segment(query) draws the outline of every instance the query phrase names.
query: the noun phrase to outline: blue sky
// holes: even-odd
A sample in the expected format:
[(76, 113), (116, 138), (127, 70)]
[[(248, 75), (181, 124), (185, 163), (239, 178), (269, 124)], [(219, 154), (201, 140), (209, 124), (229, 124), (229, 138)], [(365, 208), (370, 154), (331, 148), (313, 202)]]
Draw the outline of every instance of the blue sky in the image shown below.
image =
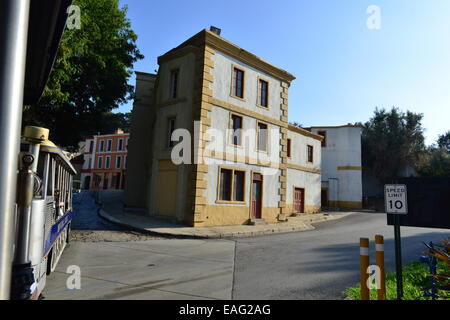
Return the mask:
[[(147, 0), (121, 0), (121, 4), (127, 4), (129, 8), (128, 16), (138, 37), (138, 46), (146, 58), (135, 64), (136, 71), (151, 72), (158, 68), (156, 58), (203, 29), (213, 25), (221, 28), (223, 37), (269, 62), (294, 74), (298, 78), (292, 83), (289, 93), (289, 121), (296, 121), (306, 126), (323, 125), (339, 125), (360, 121), (365, 123), (372, 115), (375, 107), (385, 108), (398, 107), (402, 110), (424, 113), (424, 124), (427, 144), (433, 143), (437, 137), (450, 129), (450, 0), (294, 0), (290, 1), (246, 0), (211, 1), (203, 0), (167, 0), (163, 1)], [(365, 24), (369, 16), (366, 11), (371, 4), (381, 8), (381, 30), (369, 30)], [(130, 111), (132, 102), (116, 111)], [(129, 82), (135, 84), (134, 76)]]

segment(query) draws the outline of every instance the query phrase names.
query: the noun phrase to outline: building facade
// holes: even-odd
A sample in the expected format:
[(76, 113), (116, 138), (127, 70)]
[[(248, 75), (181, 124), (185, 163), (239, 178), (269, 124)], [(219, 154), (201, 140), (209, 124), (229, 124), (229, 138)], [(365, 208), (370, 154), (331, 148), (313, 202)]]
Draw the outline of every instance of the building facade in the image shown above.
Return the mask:
[(129, 133), (124, 133), (121, 129), (117, 129), (114, 134), (106, 135), (97, 135), (87, 139), (84, 148), (84, 161), (81, 173), (81, 187), (84, 189), (99, 190), (117, 190), (124, 189), (126, 173), (128, 153), (128, 147)]
[(321, 211), (321, 136), (288, 124), (288, 89), (295, 77), (287, 72), (270, 64), (224, 39), (211, 31), (203, 30), (174, 49), (158, 58), (159, 69), (157, 74), (137, 73), (136, 96), (133, 112), (129, 151), (129, 168), (124, 200), (128, 210), (140, 210), (149, 215), (168, 217), (191, 226), (236, 225), (261, 221), (272, 222), (285, 220), (294, 213), (312, 213)]
[(309, 130), (314, 133), (323, 136), (322, 145), (322, 179), (321, 202), (323, 207), (338, 208), (348, 210), (362, 209), (362, 180), (361, 147), (361, 139), (362, 127), (358, 125), (346, 125), (342, 126), (337, 126), (311, 127)]

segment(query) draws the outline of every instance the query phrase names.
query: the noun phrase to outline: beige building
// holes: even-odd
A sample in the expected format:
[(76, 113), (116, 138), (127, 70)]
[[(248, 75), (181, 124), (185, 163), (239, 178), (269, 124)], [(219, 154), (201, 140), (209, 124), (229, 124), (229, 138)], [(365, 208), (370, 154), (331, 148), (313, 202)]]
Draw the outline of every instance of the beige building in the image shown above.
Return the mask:
[[(126, 210), (139, 210), (149, 215), (172, 218), (177, 221), (194, 226), (235, 225), (248, 223), (284, 221), (289, 216), (296, 213), (313, 213), (321, 210), (321, 136), (288, 124), (288, 90), (295, 77), (287, 72), (268, 63), (208, 30), (203, 30), (177, 47), (158, 58), (159, 69), (157, 75), (137, 72), (136, 97), (133, 109), (133, 119), (129, 144), (128, 168), (125, 195)], [(181, 158), (185, 161), (181, 165), (177, 159)]]

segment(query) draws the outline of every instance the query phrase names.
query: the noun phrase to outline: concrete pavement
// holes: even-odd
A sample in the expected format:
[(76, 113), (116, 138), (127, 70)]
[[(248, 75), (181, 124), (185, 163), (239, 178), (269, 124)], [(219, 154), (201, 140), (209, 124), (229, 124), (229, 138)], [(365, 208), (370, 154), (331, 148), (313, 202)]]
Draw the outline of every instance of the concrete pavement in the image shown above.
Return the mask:
[[(385, 255), (387, 270), (391, 272), (395, 271), (395, 264), (393, 226), (386, 226), (386, 214), (361, 214), (338, 220), (318, 224), (315, 231), (283, 234), (254, 238), (236, 239), (235, 272), (233, 291), (233, 299), (294, 299), (298, 300), (321, 299), (344, 299), (343, 291), (349, 286), (353, 286), (359, 282), (359, 237), (366, 237), (370, 239), (370, 259), (372, 265), (375, 261), (374, 236), (379, 233), (385, 237)], [(403, 263), (417, 261), (420, 255), (425, 249), (423, 242), (433, 241), (438, 242), (446, 237), (450, 237), (450, 230), (414, 228), (401, 227), (402, 237)]]
[[(50, 300), (75, 300), (144, 299), (231, 299), (231, 294), (233, 279), (234, 251), (235, 245), (234, 241), (218, 240), (155, 240), (143, 242), (116, 242), (88, 243), (74, 242), (65, 252), (57, 268), (56, 272), (49, 276), (44, 296)], [(78, 265), (81, 270), (81, 290), (67, 290), (66, 281), (70, 275), (65, 272), (70, 265)]]
[[(132, 242), (73, 242), (62, 257), (56, 273), (49, 277), (45, 294), (48, 299), (258, 299), (268, 300), (289, 299), (299, 300), (308, 299), (344, 299), (343, 291), (348, 287), (355, 285), (359, 278), (359, 237), (373, 238), (377, 233), (385, 236), (386, 263), (389, 272), (394, 270), (393, 227), (387, 226), (385, 214), (360, 214), (318, 224), (315, 230), (229, 240), (155, 240)], [(422, 241), (438, 241), (450, 235), (449, 230), (410, 228), (403, 227), (402, 232), (403, 256), (404, 263), (417, 260), (424, 248)], [(70, 291), (66, 289), (66, 282), (69, 275), (64, 273), (69, 265), (78, 265), (81, 269), (81, 290)], [(371, 241), (371, 262), (374, 261), (374, 245)]]

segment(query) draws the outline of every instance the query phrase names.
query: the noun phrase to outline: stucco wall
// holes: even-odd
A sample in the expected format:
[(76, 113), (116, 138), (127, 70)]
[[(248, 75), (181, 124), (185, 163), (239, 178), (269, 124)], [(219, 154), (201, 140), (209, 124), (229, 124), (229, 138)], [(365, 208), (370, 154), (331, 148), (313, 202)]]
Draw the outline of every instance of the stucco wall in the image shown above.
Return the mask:
[(333, 128), (325, 127), (321, 128), (317, 127), (312, 128), (312, 133), (318, 133), (318, 131), (326, 131), (326, 147), (322, 148), (322, 180), (329, 191), (328, 196), (332, 206), (347, 207), (351, 207), (358, 208), (358, 203), (362, 203), (362, 181), (361, 158), (361, 127), (341, 127)]

